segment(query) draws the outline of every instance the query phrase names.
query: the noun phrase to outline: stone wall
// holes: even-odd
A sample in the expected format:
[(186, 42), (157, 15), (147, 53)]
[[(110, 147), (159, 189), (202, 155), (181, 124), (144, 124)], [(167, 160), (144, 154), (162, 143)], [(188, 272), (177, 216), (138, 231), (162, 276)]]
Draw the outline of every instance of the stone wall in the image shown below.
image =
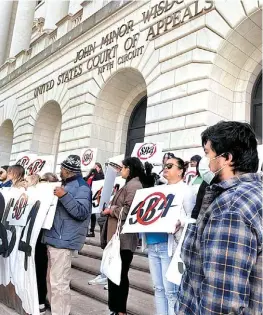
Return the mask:
[[(58, 150), (58, 162), (66, 153), (74, 153), (78, 148), (99, 147), (98, 160), (103, 163), (107, 158), (124, 152), (129, 118), (133, 108), (143, 96), (148, 95), (148, 105), (146, 123), (146, 141), (164, 141), (164, 149), (173, 151), (183, 158), (189, 159), (191, 155), (202, 152), (200, 145), (200, 134), (207, 126), (224, 119), (231, 120), (250, 121), (250, 103), (252, 87), (261, 68), (262, 38), (262, 18), (261, 1), (253, 0), (242, 1), (238, 0), (216, 1), (212, 9), (207, 0), (198, 0), (200, 13), (195, 16), (196, 2), (188, 0), (179, 0), (170, 11), (165, 12), (145, 23), (143, 14), (161, 1), (134, 1), (124, 6), (94, 27), (90, 26), (86, 32), (79, 32), (79, 36), (74, 36), (74, 40), (61, 38), (55, 43), (56, 47), (53, 53), (47, 49), (40, 54), (40, 62), (31, 67), (28, 63), (28, 70), (22, 72), (13, 79), (10, 73), (7, 83), (0, 88), (0, 126), (8, 119), (14, 124), (14, 134), (10, 160), (14, 162), (18, 153), (28, 151), (44, 153), (46, 149), (54, 155)], [(162, 28), (159, 35), (153, 38), (149, 34), (151, 26), (156, 28), (157, 22), (160, 27), (165, 19), (179, 11), (185, 16), (188, 6), (190, 11), (183, 22), (173, 27)], [(102, 68), (89, 70), (97, 61), (93, 58), (107, 50)], [(113, 32), (125, 32), (125, 24), (127, 33), (115, 41)], [(77, 27), (81, 28), (95, 20), (92, 16)], [(107, 36), (113, 38), (112, 44), (106, 41)], [(87, 56), (79, 60), (85, 49)], [(46, 86), (39, 90), (36, 96), (36, 88)], [(201, 12), (205, 6), (210, 9)]]

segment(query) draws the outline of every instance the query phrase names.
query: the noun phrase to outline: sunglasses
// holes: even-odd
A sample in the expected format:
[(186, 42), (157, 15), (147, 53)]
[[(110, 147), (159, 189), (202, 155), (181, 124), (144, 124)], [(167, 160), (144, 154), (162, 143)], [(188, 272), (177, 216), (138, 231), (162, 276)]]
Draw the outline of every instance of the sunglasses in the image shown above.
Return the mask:
[(166, 164), (164, 165), (164, 169), (168, 169), (168, 170), (172, 169), (173, 165), (174, 166), (178, 167), (178, 165), (171, 163)]

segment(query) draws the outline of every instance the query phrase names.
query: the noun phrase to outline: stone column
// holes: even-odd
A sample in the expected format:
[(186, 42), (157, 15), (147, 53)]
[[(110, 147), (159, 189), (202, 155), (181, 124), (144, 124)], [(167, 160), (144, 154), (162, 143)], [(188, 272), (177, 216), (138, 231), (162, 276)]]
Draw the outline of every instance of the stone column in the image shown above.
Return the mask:
[(4, 63), (7, 56), (6, 55), (7, 42), (8, 42), (9, 29), (11, 20), (13, 4), (13, 1), (2, 1), (0, 5), (0, 19), (1, 23), (0, 32), (0, 66)]
[(54, 1), (50, 0), (46, 0), (47, 7), (45, 20), (44, 27), (44, 31), (49, 32), (53, 31), (56, 27), (56, 23), (59, 21), (68, 14), (69, 5), (69, 1), (58, 0)]
[(19, 0), (16, 15), (13, 33), (10, 51), (9, 57), (12, 58), (16, 56), (20, 52), (23, 50), (27, 50), (29, 47), (32, 33), (32, 29), (36, 5), (36, 1)]

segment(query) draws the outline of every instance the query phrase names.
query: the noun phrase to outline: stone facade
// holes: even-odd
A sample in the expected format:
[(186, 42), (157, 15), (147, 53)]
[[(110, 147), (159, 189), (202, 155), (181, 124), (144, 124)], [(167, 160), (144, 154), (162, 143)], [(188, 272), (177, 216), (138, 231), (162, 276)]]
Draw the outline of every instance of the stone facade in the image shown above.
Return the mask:
[(173, 151), (182, 158), (189, 159), (191, 155), (201, 153), (200, 134), (207, 126), (222, 120), (250, 121), (252, 91), (262, 66), (262, 0), (226, 0), (126, 1), (103, 1), (97, 9), (89, 1), (70, 3), (63, 9), (70, 13), (59, 21), (38, 15), (50, 12), (48, 0), (39, 4), (35, 12), (38, 20), (43, 17), (50, 27), (34, 23), (30, 46), (6, 61), (0, 68), (0, 164), (13, 163), (20, 152), (58, 155), (58, 164), (62, 156), (87, 147), (98, 148), (98, 160), (103, 163), (108, 158), (125, 152), (127, 133), (131, 113), (141, 98), (147, 95), (147, 106), (145, 141), (163, 142), (165, 151)]

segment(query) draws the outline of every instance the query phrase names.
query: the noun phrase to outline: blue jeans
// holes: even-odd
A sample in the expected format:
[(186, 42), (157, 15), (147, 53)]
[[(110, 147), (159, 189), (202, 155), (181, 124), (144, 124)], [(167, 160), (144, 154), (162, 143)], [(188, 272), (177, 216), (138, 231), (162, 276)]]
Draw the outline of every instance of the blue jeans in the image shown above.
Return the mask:
[(174, 315), (175, 305), (177, 298), (179, 286), (176, 285), (168, 281), (165, 276), (172, 258), (168, 256), (168, 243), (159, 243), (152, 245), (148, 245), (148, 254), (150, 271), (152, 278), (154, 287), (155, 297), (156, 315)]

